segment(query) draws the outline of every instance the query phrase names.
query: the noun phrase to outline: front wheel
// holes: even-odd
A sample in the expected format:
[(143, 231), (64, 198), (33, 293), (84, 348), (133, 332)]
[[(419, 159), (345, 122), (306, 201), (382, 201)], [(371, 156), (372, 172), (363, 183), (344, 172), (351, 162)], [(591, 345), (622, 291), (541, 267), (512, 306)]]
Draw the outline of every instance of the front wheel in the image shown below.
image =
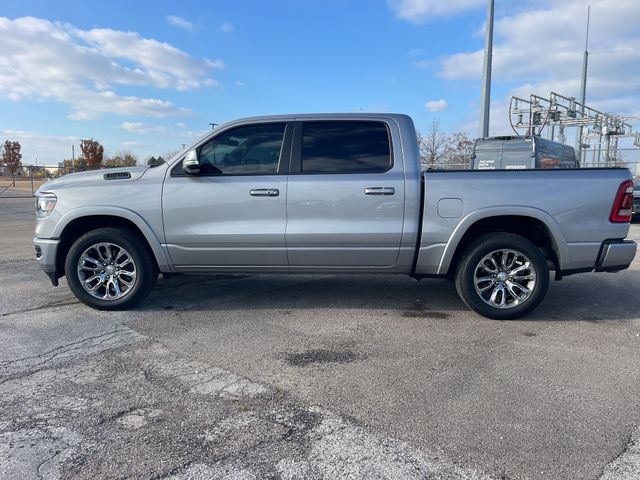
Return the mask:
[(69, 250), (65, 263), (65, 273), (70, 289), (79, 300), (91, 307), (103, 310), (116, 310), (127, 309), (148, 295), (155, 284), (157, 277), (154, 261), (139, 237), (129, 230), (109, 227), (93, 230), (85, 234), (75, 241)]
[(494, 319), (516, 319), (528, 314), (538, 306), (546, 294), (549, 283), (549, 269), (544, 255), (533, 243), (521, 236), (508, 233), (495, 233), (481, 236), (469, 245), (459, 264), (456, 274), (456, 288), (461, 299), (473, 310), (486, 317)]

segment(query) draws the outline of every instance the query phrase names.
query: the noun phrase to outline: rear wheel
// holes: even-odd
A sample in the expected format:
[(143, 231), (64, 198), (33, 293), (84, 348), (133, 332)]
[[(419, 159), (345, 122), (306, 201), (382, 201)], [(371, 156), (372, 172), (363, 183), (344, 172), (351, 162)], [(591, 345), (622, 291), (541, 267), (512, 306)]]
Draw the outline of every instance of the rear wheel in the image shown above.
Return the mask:
[(120, 228), (100, 228), (86, 233), (73, 243), (66, 258), (65, 265), (65, 272), (69, 286), (76, 297), (87, 305), (97, 309), (110, 310), (127, 309), (148, 295), (155, 284), (157, 273), (153, 259), (137, 235), (128, 230)]
[(529, 313), (539, 305), (546, 293), (549, 283), (549, 269), (544, 255), (533, 243), (521, 236), (508, 233), (495, 233), (481, 236), (470, 244), (460, 262), (456, 274), (456, 288), (463, 301), (471, 308), (485, 317), (496, 319), (512, 319), (519, 318)]

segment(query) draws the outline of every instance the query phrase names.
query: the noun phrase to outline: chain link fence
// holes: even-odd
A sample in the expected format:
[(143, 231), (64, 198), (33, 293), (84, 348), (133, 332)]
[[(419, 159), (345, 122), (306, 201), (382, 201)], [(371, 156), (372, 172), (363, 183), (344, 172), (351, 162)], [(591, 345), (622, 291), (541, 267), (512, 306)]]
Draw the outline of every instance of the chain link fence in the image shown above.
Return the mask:
[(96, 170), (104, 167), (76, 166), (74, 169), (69, 166), (62, 167), (35, 165), (25, 165), (12, 169), (5, 165), (0, 165), (0, 199), (7, 198), (12, 198), (33, 197), (40, 186), (51, 180), (70, 173), (85, 171)]

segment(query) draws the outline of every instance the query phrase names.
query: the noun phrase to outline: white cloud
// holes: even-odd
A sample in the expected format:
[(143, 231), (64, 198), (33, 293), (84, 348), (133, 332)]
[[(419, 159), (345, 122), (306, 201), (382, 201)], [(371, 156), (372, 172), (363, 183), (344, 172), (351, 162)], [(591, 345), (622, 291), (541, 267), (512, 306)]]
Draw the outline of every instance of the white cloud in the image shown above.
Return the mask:
[(424, 59), (420, 59), (422, 60), (417, 60), (413, 62), (413, 64), (416, 68), (421, 69), (425, 69), (437, 66), (437, 62), (430, 60)]
[(177, 122), (174, 126), (164, 125), (153, 125), (142, 122), (135, 122), (127, 121), (120, 124), (120, 128), (129, 132), (141, 135), (161, 135), (166, 138), (167, 137), (197, 138), (205, 134), (209, 130), (187, 130), (187, 125), (182, 122)]
[(25, 17), (12, 20), (0, 16), (0, 97), (16, 101), (24, 99), (57, 101), (70, 105), (70, 118), (80, 120), (97, 118), (104, 114), (135, 115), (158, 117), (186, 114), (190, 112), (160, 99), (122, 95), (116, 90), (122, 86), (135, 86), (184, 90), (195, 89), (215, 84), (215, 80), (211, 77), (212, 70), (223, 67), (222, 62), (195, 58), (169, 44), (145, 38), (134, 32), (125, 32), (108, 29), (81, 30), (71, 26), (31, 17)]
[(132, 96), (125, 96), (119, 95), (112, 91), (99, 92), (85, 91), (78, 91), (76, 96), (73, 100), (70, 112), (67, 117), (74, 120), (93, 120), (99, 118), (104, 114), (113, 114), (143, 116), (160, 118), (169, 116), (186, 115), (192, 114), (190, 110), (177, 107), (170, 102), (151, 98), (143, 98)]
[[(508, 91), (507, 97), (493, 99), (491, 123), (492, 134), (511, 132), (508, 122), (508, 96), (513, 95), (528, 98), (531, 93), (546, 96), (553, 91), (569, 96), (579, 96), (585, 32), (586, 4), (583, 0), (545, 0), (534, 7), (530, 6), (496, 20), (493, 59), (493, 77), (494, 91)], [(613, 9), (610, 0), (591, 0), (590, 50), (587, 89), (587, 104), (604, 111), (620, 113), (636, 113), (640, 111), (640, 14), (636, 0), (617, 0)], [(441, 60), (440, 74), (447, 80), (481, 80), (483, 50), (456, 53)]]
[(242, 87), (246, 87), (248, 85), (244, 82), (239, 80), (236, 80), (235, 83), (236, 86)]
[(134, 71), (143, 75), (146, 82), (154, 86), (162, 88), (176, 88), (180, 90), (187, 90), (199, 88), (203, 86), (215, 84), (215, 82), (209, 75), (212, 69), (221, 68), (225, 65), (221, 61), (201, 60), (195, 60), (186, 53), (168, 44), (152, 39), (142, 38), (138, 33), (118, 31), (109, 29), (93, 29), (86, 31), (75, 30), (75, 35), (87, 42), (106, 58), (111, 60), (122, 59), (136, 63), (138, 67)]
[[(92, 137), (103, 144), (105, 148), (105, 155), (109, 155), (120, 148), (125, 148), (131, 150), (141, 159), (178, 148), (182, 143), (189, 143), (209, 132), (209, 129), (195, 130), (177, 129), (169, 126), (151, 125), (139, 122), (123, 122), (120, 127), (137, 135), (146, 132), (158, 135), (141, 138), (128, 139), (120, 142), (110, 142), (106, 139), (86, 131), (78, 135), (58, 136), (42, 134), (38, 132), (12, 129), (0, 129), (0, 141), (8, 140), (20, 142), (24, 165), (35, 165), (37, 159), (38, 165), (56, 165), (64, 159), (70, 159), (72, 155), (72, 145), (75, 145), (75, 151), (76, 159), (80, 154), (79, 146), (81, 138), (88, 138)], [(126, 123), (128, 128), (123, 127)]]
[(445, 111), (448, 107), (448, 102), (444, 99), (441, 99), (437, 100), (429, 101), (425, 103), (425, 107), (431, 112), (441, 112)]
[(421, 22), (436, 17), (448, 16), (486, 5), (486, 0), (388, 0), (388, 4), (395, 13), (396, 17), (414, 22)]
[(165, 18), (169, 25), (177, 27), (182, 29), (186, 31), (194, 31), (194, 25), (187, 20), (181, 17), (175, 15), (171, 15), (166, 17)]
[(119, 125), (123, 129), (130, 132), (140, 134), (152, 134), (150, 133), (159, 134), (166, 133), (168, 129), (164, 126), (160, 126), (150, 125), (140, 122), (124, 122)]
[(37, 159), (39, 165), (56, 165), (64, 159), (72, 157), (72, 145), (76, 144), (76, 155), (80, 155), (78, 146), (80, 141), (80, 137), (70, 136), (55, 136), (45, 135), (31, 131), (15, 130), (8, 129), (6, 130), (0, 130), (0, 140), (6, 140), (17, 141), (21, 144), (22, 162), (25, 165), (35, 165)]
[(227, 21), (220, 26), (220, 30), (224, 33), (229, 33), (235, 30), (235, 26)]

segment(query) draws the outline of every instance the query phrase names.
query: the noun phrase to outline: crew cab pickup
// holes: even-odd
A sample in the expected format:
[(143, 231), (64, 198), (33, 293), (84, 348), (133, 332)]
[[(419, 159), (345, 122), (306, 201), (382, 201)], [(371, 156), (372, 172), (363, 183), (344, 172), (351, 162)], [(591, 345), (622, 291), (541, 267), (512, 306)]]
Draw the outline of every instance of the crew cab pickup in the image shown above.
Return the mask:
[(440, 277), (453, 279), (461, 299), (479, 314), (496, 319), (518, 318), (532, 311), (545, 296), (552, 271), (556, 280), (576, 272), (617, 271), (628, 267), (636, 254), (636, 244), (626, 239), (631, 218), (633, 187), (630, 172), (624, 168), (547, 170), (421, 171), (415, 126), (409, 116), (397, 114), (323, 114), (256, 117), (230, 122), (209, 133), (163, 165), (153, 168), (137, 167), (70, 174), (44, 184), (37, 193), (37, 224), (34, 242), (38, 261), (55, 286), (64, 274), (71, 291), (85, 304), (98, 309), (125, 309), (149, 294), (159, 274), (199, 272), (338, 273), (406, 274), (415, 278)]

